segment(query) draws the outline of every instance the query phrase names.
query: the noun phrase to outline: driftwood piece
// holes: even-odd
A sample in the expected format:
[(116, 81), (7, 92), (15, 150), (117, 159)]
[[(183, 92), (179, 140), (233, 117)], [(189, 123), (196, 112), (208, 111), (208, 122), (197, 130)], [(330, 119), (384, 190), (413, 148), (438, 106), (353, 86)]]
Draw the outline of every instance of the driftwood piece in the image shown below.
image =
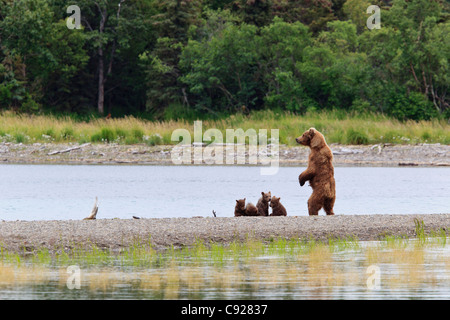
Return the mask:
[(48, 155), (54, 155), (64, 153), (71, 152), (71, 151), (80, 149), (91, 144), (92, 143), (87, 143), (74, 147), (72, 147), (67, 149), (54, 151), (47, 154)]
[(90, 216), (87, 217), (82, 220), (95, 220), (96, 218), (96, 217), (98, 210), (98, 198), (96, 197), (95, 203), (91, 213)]

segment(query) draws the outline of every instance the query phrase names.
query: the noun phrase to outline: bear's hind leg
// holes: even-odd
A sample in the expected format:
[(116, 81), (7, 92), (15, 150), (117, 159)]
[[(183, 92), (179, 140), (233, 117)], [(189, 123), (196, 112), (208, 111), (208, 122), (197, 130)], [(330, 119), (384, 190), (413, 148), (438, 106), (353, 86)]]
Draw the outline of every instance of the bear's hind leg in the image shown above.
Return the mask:
[(324, 209), (327, 215), (334, 215), (333, 207), (334, 207), (335, 198), (326, 198), (324, 201)]
[(308, 200), (308, 207), (309, 215), (318, 215), (319, 211), (322, 207), (323, 205), (323, 201), (318, 196), (313, 193), (309, 199)]

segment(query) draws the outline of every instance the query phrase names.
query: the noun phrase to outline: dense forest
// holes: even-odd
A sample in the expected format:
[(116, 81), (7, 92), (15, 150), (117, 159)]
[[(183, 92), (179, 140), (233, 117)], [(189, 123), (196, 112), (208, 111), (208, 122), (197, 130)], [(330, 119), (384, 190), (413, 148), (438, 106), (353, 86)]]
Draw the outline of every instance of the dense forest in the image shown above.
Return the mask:
[[(254, 110), (269, 109), (300, 114), (317, 110), (338, 109), (353, 112), (378, 112), (400, 119), (429, 119), (435, 117), (450, 118), (450, 79), (449, 70), (450, 44), (450, 4), (445, 0), (126, 0), (0, 0), (0, 110), (11, 109), (21, 113), (90, 114), (119, 116), (132, 115), (153, 119), (220, 117), (238, 112), (248, 113)], [(68, 5), (76, 5), (80, 8), (81, 28), (68, 29)], [(369, 29), (365, 24), (373, 13), (366, 11), (371, 4), (381, 8), (379, 29)]]

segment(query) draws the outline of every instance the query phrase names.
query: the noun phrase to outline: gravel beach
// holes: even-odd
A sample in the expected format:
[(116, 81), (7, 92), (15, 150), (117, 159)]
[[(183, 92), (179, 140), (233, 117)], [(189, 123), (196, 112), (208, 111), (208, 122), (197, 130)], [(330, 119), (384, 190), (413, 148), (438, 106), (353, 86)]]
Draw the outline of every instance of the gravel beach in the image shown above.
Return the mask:
[[(171, 154), (173, 146), (148, 146), (144, 144), (130, 145), (122, 145), (114, 143), (106, 144), (65, 144), (37, 143), (28, 145), (5, 142), (0, 142), (0, 164), (128, 164), (148, 164), (173, 165)], [(450, 145), (432, 144), (406, 145), (379, 144), (375, 145), (344, 145), (330, 144), (333, 153), (335, 166), (444, 166), (450, 166)], [(300, 146), (292, 147), (279, 145), (279, 166), (306, 166), (310, 148)], [(247, 161), (248, 163), (248, 152), (246, 152)]]
[(38, 249), (46, 248), (53, 252), (63, 249), (68, 250), (75, 247), (88, 247), (93, 244), (101, 248), (116, 251), (137, 242), (142, 243), (151, 243), (156, 250), (163, 250), (173, 245), (175, 248), (191, 245), (200, 239), (206, 243), (229, 243), (236, 240), (256, 239), (265, 241), (276, 238), (292, 238), (324, 240), (330, 238), (345, 238), (352, 237), (359, 240), (377, 240), (387, 235), (412, 237), (416, 236), (416, 219), (424, 224), (425, 233), (443, 230), (448, 234), (450, 223), (450, 214), (427, 214), (423, 215), (356, 215), (263, 217), (214, 217), (131, 219), (66, 220), (56, 221), (0, 221), (0, 245), (9, 252), (30, 253)]

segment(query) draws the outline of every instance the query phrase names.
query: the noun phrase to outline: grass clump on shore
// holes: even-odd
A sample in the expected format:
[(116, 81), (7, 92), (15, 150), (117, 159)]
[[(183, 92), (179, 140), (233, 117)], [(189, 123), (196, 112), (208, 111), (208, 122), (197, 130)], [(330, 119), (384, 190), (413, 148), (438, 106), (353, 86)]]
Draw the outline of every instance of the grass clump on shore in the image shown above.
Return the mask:
[[(302, 134), (307, 128), (314, 127), (325, 135), (328, 143), (353, 144), (370, 144), (385, 143), (402, 144), (433, 143), (450, 144), (450, 125), (446, 120), (414, 121), (401, 121), (377, 114), (350, 114), (339, 111), (327, 111), (297, 115), (290, 113), (266, 110), (253, 112), (249, 115), (238, 114), (216, 120), (206, 120), (202, 122), (203, 133), (210, 128), (219, 129), (226, 137), (226, 129), (253, 129), (257, 131), (261, 129), (279, 129), (280, 143), (290, 146), (296, 145), (295, 138)], [(37, 115), (21, 115), (9, 111), (0, 113), (0, 141), (29, 144), (37, 142), (52, 142), (57, 143), (70, 142), (115, 143), (126, 144), (145, 143), (149, 145), (172, 144), (177, 144), (179, 141), (171, 141), (172, 132), (176, 129), (187, 129), (193, 138), (193, 122), (184, 120), (151, 121), (128, 117), (111, 119), (93, 118), (81, 121), (68, 117), (60, 117)]]
[(161, 267), (172, 261), (184, 262), (189, 264), (207, 261), (221, 264), (225, 261), (238, 261), (256, 257), (271, 256), (296, 257), (316, 252), (328, 253), (359, 251), (368, 243), (377, 243), (377, 248), (404, 249), (413, 243), (417, 246), (425, 247), (430, 246), (446, 246), (448, 237), (445, 229), (434, 231), (428, 234), (424, 232), (423, 226), (417, 220), (416, 229), (416, 238), (385, 236), (380, 241), (360, 241), (352, 237), (344, 238), (329, 238), (325, 240), (305, 239), (294, 238), (290, 239), (271, 237), (265, 240), (257, 240), (249, 237), (244, 241), (236, 240), (230, 243), (226, 244), (198, 240), (192, 245), (179, 248), (171, 246), (164, 250), (155, 250), (151, 243), (151, 239), (136, 239), (133, 244), (114, 251), (107, 248), (101, 248), (93, 243), (79, 244), (73, 244), (70, 249), (58, 248), (52, 252), (46, 248), (38, 248), (31, 252), (26, 251), (20, 252), (11, 252), (7, 250), (0, 243), (0, 262), (14, 262), (19, 264), (25, 261), (41, 264), (48, 264), (114, 265), (150, 267)]

